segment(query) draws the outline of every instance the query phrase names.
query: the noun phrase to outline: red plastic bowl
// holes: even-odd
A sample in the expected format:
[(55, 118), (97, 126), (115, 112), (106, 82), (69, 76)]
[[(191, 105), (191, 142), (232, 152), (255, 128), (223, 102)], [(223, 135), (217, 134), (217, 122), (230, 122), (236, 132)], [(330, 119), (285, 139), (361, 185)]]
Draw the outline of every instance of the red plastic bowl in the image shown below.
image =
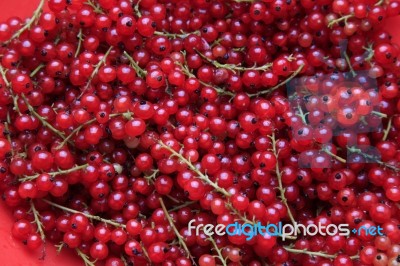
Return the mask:
[[(68, 251), (64, 250), (58, 255), (55, 249), (53, 243), (47, 243), (46, 248), (46, 255), (45, 260), (38, 260), (41, 256), (41, 252), (32, 252), (25, 248), (22, 243), (14, 240), (11, 235), (11, 229), (13, 222), (11, 212), (3, 203), (0, 203), (0, 251), (0, 264), (7, 266), (68, 266), (83, 265), (83, 261), (73, 255), (73, 251)], [(0, 21), (5, 21), (11, 16), (18, 16), (23, 18), (31, 16), (33, 10), (37, 7), (39, 0), (20, 0), (16, 1), (8, 0), (0, 0)], [(393, 35), (394, 41), (400, 44), (400, 17), (389, 19), (385, 28)]]

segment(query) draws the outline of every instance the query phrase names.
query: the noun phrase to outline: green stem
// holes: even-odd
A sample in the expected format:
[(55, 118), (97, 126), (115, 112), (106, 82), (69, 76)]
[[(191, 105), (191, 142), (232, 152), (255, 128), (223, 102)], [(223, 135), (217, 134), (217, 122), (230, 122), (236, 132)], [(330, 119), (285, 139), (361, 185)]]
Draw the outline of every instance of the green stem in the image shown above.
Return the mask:
[(5, 83), (8, 88), (11, 86), (10, 82), (8, 81), (6, 75), (6, 71), (3, 67), (1, 63), (0, 66), (0, 73)]
[(184, 33), (178, 34), (165, 32), (155, 31), (154, 34), (156, 35), (163, 36), (171, 38), (185, 38), (192, 34), (199, 35), (200, 35), (200, 31), (196, 31), (188, 33)]
[[(83, 128), (86, 126), (91, 124), (97, 121), (97, 120), (98, 119), (94, 118), (80, 125), (71, 132), (58, 146), (57, 149), (61, 149), (67, 142), (70, 142), (70, 139), (75, 135)], [(129, 110), (128, 112), (122, 113), (120, 113), (110, 114), (110, 118), (119, 116), (123, 116), (124, 118), (129, 119), (132, 115), (132, 114)]]
[[(46, 237), (44, 232), (44, 228), (42, 223), (41, 221), (41, 217), (38, 211), (37, 211), (33, 202), (33, 200), (31, 200), (30, 203), (30, 212), (33, 214), (34, 218), (34, 223), (35, 223), (37, 227), (37, 231), (38, 231), (41, 238), (43, 242), (43, 244), (45, 244)], [(40, 259), (40, 260), (44, 260), (46, 255), (46, 246), (44, 245), (42, 251), (42, 256)]]
[(45, 0), (41, 0), (39, 3), (38, 7), (37, 7), (32, 16), (26, 24), (16, 32), (15, 32), (9, 40), (4, 43), (7, 44), (8, 44), (13, 40), (17, 38), (25, 31), (30, 29), (31, 27), (40, 16), (43, 10), (43, 5), (44, 7)]
[(250, 220), (246, 217), (241, 214), (238, 210), (237, 211), (229, 201), (227, 204), (226, 202), (226, 207), (236, 216), (242, 221), (243, 221), (248, 224), (254, 224), (255, 222)]
[(158, 169), (154, 169), (151, 175), (145, 175), (144, 177), (147, 181), (150, 185), (150, 183), (154, 183), (154, 180), (159, 172), (159, 170)]
[(83, 261), (85, 265), (86, 266), (96, 266), (96, 261), (91, 261), (89, 257), (89, 256), (84, 253), (78, 248), (75, 249), (78, 255)]
[(347, 163), (346, 159), (343, 158), (333, 153), (329, 150), (327, 149), (323, 149), (324, 152), (333, 157), (339, 161), (343, 163)]
[(347, 53), (345, 52), (344, 51), (344, 56), (348, 66), (349, 66), (350, 71), (354, 78), (356, 76), (357, 74), (354, 70), (351, 64), (350, 58), (349, 57)]
[(303, 123), (306, 124), (307, 124), (307, 122), (303, 111), (300, 105), (299, 104), (297, 108), (299, 112), (299, 116), (301, 117)]
[(29, 102), (25, 96), (26, 95), (21, 94), (21, 96), (23, 99), (28, 108), (29, 111), (42, 123), (42, 125), (48, 128), (54, 133), (64, 140), (65, 138), (64, 133), (63, 133), (55, 128), (49, 123), (39, 114), (37, 113), (33, 107)]
[(173, 208), (169, 210), (169, 212), (173, 212), (181, 209), (188, 206), (192, 205), (198, 201), (186, 201), (186, 202), (180, 205), (176, 206)]
[(99, 6), (95, 4), (90, 0), (86, 1), (85, 3), (83, 3), (92, 7), (95, 13), (102, 14), (104, 14), (104, 12)]
[[(325, 258), (330, 259), (334, 259), (339, 255), (337, 254), (328, 254), (320, 252), (316, 252), (305, 250), (295, 249), (287, 246), (283, 246), (283, 248), (287, 250), (288, 252), (296, 254), (303, 254), (312, 256), (316, 256)], [(357, 259), (360, 257), (357, 255), (353, 255), (355, 256), (350, 256), (350, 259), (353, 260)]]
[(138, 1), (135, 6), (134, 8), (135, 14), (136, 14), (138, 18), (142, 17), (142, 16), (139, 5), (141, 1), (142, 0), (138, 0)]
[(223, 266), (227, 266), (226, 260), (223, 256), (221, 251), (218, 247), (215, 241), (212, 237), (208, 238), (208, 239), (212, 244), (214, 249), (217, 253), (217, 256), (220, 260)]
[(355, 147), (351, 147), (347, 146), (348, 151), (354, 153), (362, 155), (363, 157), (376, 163), (382, 166), (390, 169), (397, 173), (398, 172), (400, 172), (400, 169), (395, 166), (391, 165), (387, 163), (377, 159), (372, 155), (370, 155), (364, 152), (360, 149)]
[(127, 57), (130, 62), (132, 67), (133, 67), (140, 78), (142, 78), (146, 76), (147, 75), (147, 71), (141, 68), (135, 60), (125, 51), (124, 50), (124, 55)]
[(219, 87), (217, 87), (202, 81), (197, 79), (197, 77), (192, 73), (190, 71), (187, 66), (187, 64), (184, 65), (178, 62), (175, 62), (176, 65), (180, 66), (183, 73), (190, 78), (194, 78), (198, 80), (200, 84), (204, 85), (202, 86), (210, 87), (216, 90), (218, 94), (223, 95), (235, 96), (235, 94), (229, 91), (227, 91)]
[(328, 23), (328, 27), (331, 28), (336, 24), (341, 22), (342, 21), (348, 22), (347, 21), (348, 19), (354, 17), (354, 14), (350, 14), (343, 16), (331, 21)]
[(17, 100), (17, 96), (15, 96), (11, 88), (11, 84), (7, 79), (6, 75), (6, 71), (0, 63), (0, 73), (2, 77), (4, 82), (5, 82), (6, 86), (8, 89), (13, 100), (14, 110), (21, 114), (20, 110), (19, 109)]
[(115, 227), (127, 228), (126, 227), (126, 225), (118, 223), (118, 222), (102, 218), (98, 216), (88, 214), (88, 213), (81, 212), (67, 207), (57, 204), (46, 199), (42, 199), (43, 201), (52, 206), (67, 212), (70, 213), (77, 214), (81, 214), (85, 216), (89, 219), (94, 220), (111, 225)]
[(30, 75), (31, 78), (35, 76), (44, 66), (45, 68), (45, 64), (41, 64), (33, 70)]
[(248, 96), (253, 97), (257, 97), (266, 94), (270, 93), (278, 89), (282, 86), (289, 82), (299, 74), (303, 69), (305, 65), (303, 64), (301, 65), (300, 65), (296, 71), (291, 74), (293, 75), (290, 76), (285, 80), (273, 87), (266, 90), (262, 91), (252, 94), (248, 94)]
[(70, 141), (70, 139), (80, 131), (83, 127), (92, 123), (96, 121), (98, 121), (94, 118), (84, 123), (73, 130), (58, 146), (57, 149), (61, 149), (66, 143)]
[(372, 111), (371, 113), (382, 118), (387, 118), (387, 114), (382, 113), (377, 111)]
[(42, 240), (45, 241), (45, 235), (43, 227), (43, 224), (41, 222), (40, 215), (38, 211), (36, 209), (34, 204), (32, 200), (30, 202), (30, 210), (32, 213), (34, 217), (34, 221), (37, 226), (38, 231)]
[(160, 141), (157, 142), (165, 149), (171, 152), (171, 154), (187, 165), (193, 172), (195, 172), (200, 179), (211, 186), (218, 192), (222, 194), (227, 197), (231, 196), (229, 192), (228, 192), (224, 189), (219, 187), (216, 183), (210, 180), (208, 176), (200, 171), (188, 160), (183, 156), (177, 152), (160, 140)]
[[(88, 164), (84, 164), (84, 165), (75, 166), (75, 167), (65, 170), (61, 170), (54, 172), (52, 172), (46, 173), (52, 177), (54, 177), (58, 175), (68, 174), (85, 168), (89, 165)], [(34, 174), (36, 175), (28, 176), (24, 176), (24, 177), (19, 179), (20, 183), (21, 182), (31, 181), (34, 180), (40, 176), (40, 174)]]
[[(11, 145), (12, 142), (10, 134), (9, 125), (8, 127), (9, 123), (7, 122), (4, 123), (5, 129), (8, 133), (7, 135), (7, 139)], [(12, 147), (11, 152), (11, 153), (14, 158), (15, 153), (13, 148)]]
[(180, 246), (185, 250), (187, 257), (191, 259), (194, 266), (195, 265), (196, 265), (195, 261), (188, 248), (182, 236), (175, 226), (174, 222), (169, 214), (167, 209), (162, 198), (160, 196), (159, 200), (162, 208), (167, 219), (175, 234), (178, 239)]
[(278, 152), (276, 148), (276, 142), (275, 133), (273, 133), (271, 137), (270, 137), (272, 141), (272, 147), (274, 155), (276, 158), (277, 162), (275, 166), (275, 170), (277, 178), (278, 184), (278, 189), (280, 193), (280, 196), (282, 203), (286, 206), (288, 213), (289, 218), (293, 225), (297, 224), (296, 223), (296, 222), (288, 204), (287, 200), (285, 196), (285, 190), (283, 187), (281, 172), (279, 167), (278, 156)]
[(237, 71), (241, 72), (249, 70), (262, 71), (268, 70), (273, 65), (272, 63), (266, 64), (262, 66), (244, 67), (232, 64), (222, 64), (215, 60), (210, 59), (197, 50), (195, 50), (203, 59), (212, 64), (216, 67), (218, 68), (222, 68), (227, 69), (233, 71)]
[(105, 64), (107, 58), (113, 48), (113, 46), (110, 46), (108, 50), (106, 52), (102, 58), (97, 64), (90, 77), (89, 76), (89, 81), (91, 81), (98, 72), (101, 66)]
[(316, 252), (305, 250), (294, 249), (289, 247), (284, 246), (284, 247), (288, 252), (296, 254), (304, 254), (312, 256), (317, 256), (330, 259), (333, 259), (337, 257), (337, 255), (332, 255), (324, 253), (318, 252)]
[(79, 54), (81, 49), (83, 38), (82, 29), (81, 27), (77, 36), (78, 40), (78, 45), (75, 53), (75, 57), (78, 57)]
[(388, 122), (388, 124), (385, 130), (384, 131), (384, 136), (382, 137), (382, 141), (386, 141), (387, 138), (391, 128), (392, 122), (392, 117), (391, 117)]
[(89, 78), (86, 85), (85, 90), (84, 88), (78, 98), (79, 100), (81, 97), (86, 91), (90, 85), (93, 79), (97, 74), (100, 68), (100, 67), (104, 65), (108, 56), (112, 50), (113, 49), (113, 45), (112, 47), (111, 45), (104, 55), (101, 60), (97, 63), (95, 68)]

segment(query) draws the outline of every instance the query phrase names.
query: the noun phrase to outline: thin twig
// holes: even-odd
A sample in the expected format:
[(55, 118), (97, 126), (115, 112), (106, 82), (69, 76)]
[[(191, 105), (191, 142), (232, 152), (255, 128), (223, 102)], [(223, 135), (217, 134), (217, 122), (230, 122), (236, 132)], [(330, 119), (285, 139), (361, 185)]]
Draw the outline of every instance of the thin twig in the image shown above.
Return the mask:
[(92, 220), (96, 220), (103, 223), (109, 224), (116, 227), (126, 228), (126, 225), (122, 224), (119, 223), (115, 221), (102, 218), (98, 216), (92, 215), (82, 212), (66, 207), (50, 201), (46, 199), (41, 199), (45, 202), (52, 206), (65, 211), (69, 213), (80, 214), (81, 214)]
[(282, 86), (289, 82), (299, 74), (303, 69), (305, 65), (303, 64), (301, 65), (300, 65), (296, 71), (291, 74), (293, 75), (290, 76), (285, 80), (273, 87), (266, 90), (261, 91), (253, 94), (248, 94), (249, 97), (257, 97), (266, 94), (270, 93), (278, 89)]
[(171, 152), (173, 156), (177, 157), (178, 159), (184, 163), (194, 172), (195, 172), (200, 179), (205, 182), (211, 186), (218, 192), (222, 194), (227, 197), (230, 197), (230, 193), (228, 192), (224, 189), (218, 186), (218, 184), (210, 180), (208, 176), (200, 171), (188, 160), (183, 156), (161, 141), (157, 142), (165, 149)]
[(64, 140), (65, 138), (64, 133), (60, 131), (55, 128), (49, 123), (39, 114), (36, 111), (25, 96), (26, 95), (21, 94), (21, 96), (23, 99), (28, 108), (28, 109), (32, 115), (36, 117), (43, 125), (44, 126), (51, 130), (54, 133), (62, 139)]
[(24, 26), (20, 28), (17, 32), (15, 32), (9, 40), (4, 43), (7, 44), (8, 44), (13, 40), (17, 38), (25, 31), (30, 29), (31, 27), (40, 16), (43, 10), (43, 5), (44, 7), (45, 0), (41, 0), (39, 3), (38, 7), (37, 7), (32, 16)]
[(174, 223), (174, 222), (169, 214), (167, 209), (162, 198), (160, 196), (159, 200), (162, 208), (167, 219), (175, 234), (178, 239), (180, 246), (185, 250), (187, 257), (191, 259), (194, 266), (196, 263), (187, 246), (180, 233), (177, 229)]
[[(46, 173), (52, 177), (59, 175), (68, 174), (85, 168), (89, 165), (87, 164), (83, 164), (85, 165), (79, 165), (69, 169), (56, 171), (57, 172), (52, 172)], [(24, 177), (19, 179), (20, 183), (21, 182), (31, 181), (34, 180), (40, 176), (40, 174), (36, 174), (34, 175), (28, 176), (24, 176)]]
[[(296, 222), (289, 206), (287, 200), (285, 196), (285, 190), (283, 187), (281, 172), (279, 166), (279, 162), (277, 161), (276, 165), (275, 166), (275, 170), (277, 178), (278, 184), (278, 189), (280, 193), (280, 197), (283, 204), (286, 206), (288, 213), (289, 218), (293, 225), (297, 224), (296, 223)], [(278, 152), (276, 148), (276, 142), (275, 133), (273, 133), (271, 137), (270, 137), (272, 141), (272, 147), (274, 155), (276, 158), (278, 160)]]

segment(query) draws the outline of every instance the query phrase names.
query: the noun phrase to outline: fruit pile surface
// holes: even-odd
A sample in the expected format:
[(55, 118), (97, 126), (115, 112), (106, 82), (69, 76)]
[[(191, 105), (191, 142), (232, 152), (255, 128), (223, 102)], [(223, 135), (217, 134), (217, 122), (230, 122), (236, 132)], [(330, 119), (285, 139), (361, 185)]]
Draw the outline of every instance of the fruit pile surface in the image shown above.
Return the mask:
[[(30, 249), (43, 251), (42, 259), (46, 259), (45, 245), (55, 245), (60, 249), (73, 249), (84, 265), (229, 266), (353, 266), (400, 266), (400, 50), (383, 27), (386, 19), (400, 14), (400, 2), (387, 0), (73, 0), (41, 0), (36, 11), (26, 20), (14, 17), (0, 24), (0, 190), (3, 200), (13, 211), (14, 223), (10, 234)], [(294, 231), (289, 235), (265, 234), (210, 234), (203, 226), (196, 232), (199, 225), (225, 226), (236, 223), (252, 228), (256, 225), (317, 225), (323, 228), (319, 233)], [(330, 229), (345, 224), (350, 230), (346, 235)]]

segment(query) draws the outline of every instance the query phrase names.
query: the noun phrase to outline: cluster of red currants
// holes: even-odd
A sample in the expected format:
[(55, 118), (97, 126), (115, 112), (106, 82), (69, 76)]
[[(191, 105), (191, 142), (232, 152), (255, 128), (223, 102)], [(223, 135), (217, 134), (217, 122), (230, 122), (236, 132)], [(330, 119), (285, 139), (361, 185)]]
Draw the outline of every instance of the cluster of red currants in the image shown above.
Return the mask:
[[(45, 260), (45, 244), (56, 243), (59, 249), (73, 248), (86, 266), (102, 265), (213, 266), (267, 265), (290, 266), (369, 266), (400, 265), (400, 97), (398, 85), (400, 74), (400, 50), (383, 27), (385, 19), (400, 14), (400, 2), (387, 0), (179, 0), (48, 0), (49, 11), (42, 11), (46, 0), (42, 0), (32, 17), (25, 21), (15, 16), (0, 25), (0, 187), (3, 201), (13, 209), (14, 223), (11, 234), (32, 249), (42, 249)], [(215, 235), (210, 237), (202, 231), (198, 234), (189, 230), (188, 225), (193, 219), (194, 225), (243, 223), (323, 225), (346, 224), (362, 233), (347, 235), (298, 235), (284, 238), (261, 233), (249, 241), (245, 235)], [(382, 228), (382, 235), (370, 234), (367, 228)]]

